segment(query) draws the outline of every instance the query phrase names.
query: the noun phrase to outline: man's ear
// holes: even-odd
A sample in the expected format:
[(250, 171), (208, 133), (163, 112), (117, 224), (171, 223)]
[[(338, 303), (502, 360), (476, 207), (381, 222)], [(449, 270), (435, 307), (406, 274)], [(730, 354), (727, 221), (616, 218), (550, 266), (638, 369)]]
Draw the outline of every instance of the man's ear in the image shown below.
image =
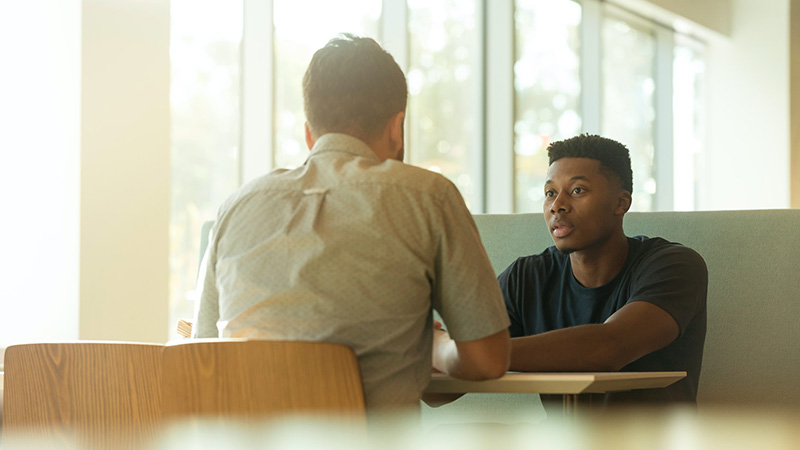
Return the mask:
[(305, 130), (305, 141), (309, 150), (311, 150), (315, 144), (315, 140), (310, 129), (308, 122), (305, 122), (304, 126)]
[(404, 140), (404, 125), (405, 112), (399, 112), (390, 118), (388, 125), (389, 138), (392, 148), (397, 154), (395, 159), (402, 161), (403, 160)]
[(632, 202), (632, 196), (630, 192), (626, 190), (621, 190), (618, 195), (617, 200), (617, 204), (615, 210), (615, 215), (623, 215), (628, 212), (631, 206)]

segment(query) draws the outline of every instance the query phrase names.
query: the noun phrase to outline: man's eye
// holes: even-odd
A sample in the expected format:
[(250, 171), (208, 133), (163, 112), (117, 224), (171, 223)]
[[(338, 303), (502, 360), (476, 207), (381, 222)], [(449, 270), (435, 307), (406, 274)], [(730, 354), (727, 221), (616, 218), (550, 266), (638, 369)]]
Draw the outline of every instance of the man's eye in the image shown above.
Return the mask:
[(572, 190), (573, 194), (580, 194), (585, 191), (582, 189), (583, 188), (577, 187)]
[(545, 192), (545, 197), (552, 197), (554, 196), (554, 192), (552, 190), (548, 190), (546, 191)]

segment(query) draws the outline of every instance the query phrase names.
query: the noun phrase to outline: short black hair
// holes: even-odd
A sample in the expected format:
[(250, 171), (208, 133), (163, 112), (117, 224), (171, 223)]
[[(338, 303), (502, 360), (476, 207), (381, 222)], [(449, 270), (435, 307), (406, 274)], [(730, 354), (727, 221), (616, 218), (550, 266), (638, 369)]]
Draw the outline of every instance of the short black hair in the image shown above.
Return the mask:
[(633, 193), (633, 179), (629, 150), (621, 143), (614, 140), (596, 135), (582, 134), (568, 139), (553, 142), (548, 146), (549, 165), (562, 158), (587, 158), (599, 161), (602, 169), (606, 171), (620, 182), (623, 189)]
[(342, 34), (331, 40), (314, 54), (303, 79), (304, 108), (307, 121), (313, 135), (317, 137), (330, 132), (338, 132), (350, 134), (363, 140), (369, 140), (378, 136), (389, 119), (396, 114), (405, 111), (407, 102), (407, 84), (404, 74), (391, 55), (372, 39), (348, 34)]

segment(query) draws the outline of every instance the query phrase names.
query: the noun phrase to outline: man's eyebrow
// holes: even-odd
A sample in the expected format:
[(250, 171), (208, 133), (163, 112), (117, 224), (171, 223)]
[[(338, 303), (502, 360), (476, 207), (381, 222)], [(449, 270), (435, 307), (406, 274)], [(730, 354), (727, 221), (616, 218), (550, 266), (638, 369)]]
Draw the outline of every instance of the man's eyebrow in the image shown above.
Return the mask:
[[(585, 176), (573, 176), (575, 177), (571, 177), (569, 181), (572, 182), (580, 180), (583, 181), (590, 182), (589, 178)], [(554, 183), (551, 179), (547, 179), (544, 184), (546, 185)]]

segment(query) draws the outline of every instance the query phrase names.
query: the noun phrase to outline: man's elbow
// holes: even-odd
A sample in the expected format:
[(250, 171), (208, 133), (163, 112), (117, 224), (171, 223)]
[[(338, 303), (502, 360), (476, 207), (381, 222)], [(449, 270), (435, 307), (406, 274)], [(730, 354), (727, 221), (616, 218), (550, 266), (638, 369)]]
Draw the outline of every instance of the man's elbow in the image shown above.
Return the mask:
[(623, 345), (614, 345), (612, 344), (607, 346), (603, 349), (597, 352), (594, 366), (591, 370), (606, 372), (617, 372), (627, 365), (644, 355), (633, 355), (632, 352)]
[(482, 374), (482, 379), (484, 380), (495, 379), (505, 375), (509, 368), (510, 359), (507, 356), (504, 360), (498, 361), (490, 366), (486, 367)]
[(470, 349), (469, 353), (472, 353), (469, 358), (472, 368), (466, 378), (474, 380), (485, 380), (498, 378), (504, 375), (508, 371), (510, 363), (510, 339), (507, 329), (496, 334), (483, 339), (478, 346)]
[(469, 371), (464, 371), (461, 378), (477, 381), (495, 379), (504, 375), (508, 370), (509, 366), (509, 362), (508, 358), (495, 358), (493, 354), (493, 358), (485, 358), (479, 363), (474, 364)]
[(487, 365), (487, 369), (485, 373), (486, 379), (493, 379), (501, 377), (509, 370), (510, 364), (510, 341), (506, 340), (500, 347), (495, 355), (494, 361), (491, 364)]

